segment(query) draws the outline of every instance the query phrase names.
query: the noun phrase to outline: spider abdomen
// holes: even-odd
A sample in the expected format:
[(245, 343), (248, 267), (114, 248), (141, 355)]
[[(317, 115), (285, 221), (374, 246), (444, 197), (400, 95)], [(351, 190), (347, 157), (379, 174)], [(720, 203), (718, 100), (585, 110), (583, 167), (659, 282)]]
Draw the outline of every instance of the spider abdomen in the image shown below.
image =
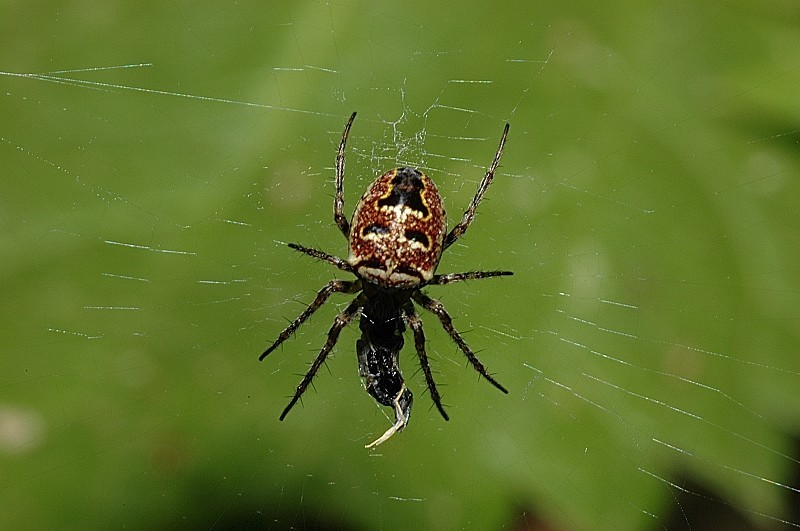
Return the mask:
[(413, 168), (402, 167), (391, 170), (382, 175), (371, 184), (362, 196), (355, 210), (350, 228), (349, 241), (350, 251), (348, 261), (362, 278), (384, 287), (393, 288), (404, 288), (413, 287), (432, 279), (441, 257), (446, 229), (446, 218), (441, 197), (434, 183), (427, 175)]

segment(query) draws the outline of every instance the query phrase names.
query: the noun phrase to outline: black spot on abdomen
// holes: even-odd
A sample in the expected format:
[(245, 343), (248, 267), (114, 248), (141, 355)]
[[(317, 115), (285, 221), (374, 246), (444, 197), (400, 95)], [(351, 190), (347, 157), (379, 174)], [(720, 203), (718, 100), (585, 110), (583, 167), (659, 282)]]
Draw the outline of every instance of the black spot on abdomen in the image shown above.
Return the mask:
[(422, 179), (422, 175), (418, 170), (411, 168), (399, 168), (395, 176), (392, 180), (392, 189), (388, 197), (379, 200), (378, 204), (380, 207), (385, 206), (390, 206), (405, 205), (412, 209), (421, 213), (424, 217), (428, 217), (429, 211), (422, 200), (421, 193), (424, 188)]

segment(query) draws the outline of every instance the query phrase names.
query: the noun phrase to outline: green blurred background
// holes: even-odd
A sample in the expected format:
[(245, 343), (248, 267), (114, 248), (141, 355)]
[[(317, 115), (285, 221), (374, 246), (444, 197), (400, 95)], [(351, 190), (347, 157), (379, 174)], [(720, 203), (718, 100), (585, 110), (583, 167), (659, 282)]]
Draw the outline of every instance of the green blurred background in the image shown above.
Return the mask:
[[(773, 529), (800, 526), (800, 374), (798, 302), (800, 7), (796, 2), (551, 3), (519, 2), (473, 8), (461, 3), (303, 3), (11, 2), (0, 7), (0, 148), (0, 528), (524, 529), (671, 529), (719, 525)], [(345, 256), (347, 245), (331, 221), (333, 158), (343, 125), (351, 111), (360, 112), (349, 139), (347, 212), (376, 174), (399, 164), (423, 167), (438, 183), (452, 220), (464, 210), (493, 154), (504, 122), (512, 126), (500, 172), (467, 236), (445, 255), (440, 272), (510, 268), (514, 277), (432, 288), (509, 396), (480, 381), (435, 321), (425, 316), (432, 363), (452, 420), (446, 424), (432, 407), (409, 344), (402, 365), (417, 402), (409, 429), (372, 452), (362, 448), (390, 426), (389, 411), (376, 406), (359, 382), (354, 347), (358, 327), (349, 328), (313, 388), (282, 423), (277, 417), (322, 343), (331, 320), (349, 297), (337, 297), (263, 364), (256, 358), (324, 283), (342, 273), (290, 251), (282, 242), (296, 241)]]

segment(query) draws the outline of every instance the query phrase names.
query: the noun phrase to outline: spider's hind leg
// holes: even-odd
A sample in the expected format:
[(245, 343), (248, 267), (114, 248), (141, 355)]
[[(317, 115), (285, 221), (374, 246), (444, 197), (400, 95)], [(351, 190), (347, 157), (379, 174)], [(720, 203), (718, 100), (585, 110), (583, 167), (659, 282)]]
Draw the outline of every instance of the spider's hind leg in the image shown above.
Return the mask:
[(473, 220), (478, 206), (482, 200), (484, 195), (491, 183), (501, 159), (509, 129), (509, 124), (506, 124), (502, 134), (501, 139), (493, 160), (490, 166), (487, 170), (481, 182), (475, 195), (459, 223), (446, 235), (443, 245), (443, 249), (446, 249), (461, 237), (466, 231)]
[(338, 227), (345, 237), (349, 239), (350, 226), (348, 221), (343, 212), (344, 204), (344, 196), (343, 185), (345, 170), (345, 148), (351, 126), (356, 116), (354, 111), (348, 121), (343, 132), (336, 158), (336, 189), (334, 199), (334, 220)]

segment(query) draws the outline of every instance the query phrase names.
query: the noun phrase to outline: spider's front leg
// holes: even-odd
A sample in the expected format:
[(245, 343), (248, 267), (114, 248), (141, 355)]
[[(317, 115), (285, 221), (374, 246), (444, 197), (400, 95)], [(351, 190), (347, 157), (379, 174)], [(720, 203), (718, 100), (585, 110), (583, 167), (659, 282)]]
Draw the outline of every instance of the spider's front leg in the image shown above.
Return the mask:
[(445, 420), (450, 420), (444, 409), (441, 401), (441, 397), (436, 386), (429, 363), (425, 348), (425, 339), (422, 320), (416, 312), (410, 301), (403, 309), (404, 318), (413, 332), (415, 343), (415, 347), (426, 382), (432, 399), (438, 410)]
[(332, 294), (337, 292), (346, 293), (352, 293), (360, 289), (360, 280), (355, 282), (340, 280), (332, 280), (327, 283), (318, 293), (314, 301), (287, 327), (281, 332), (278, 338), (266, 351), (262, 353), (259, 359), (261, 361), (287, 339), (316, 311), (323, 305)]
[(507, 395), (508, 391), (489, 374), (485, 367), (472, 351), (452, 324), (452, 319), (441, 303), (437, 300), (433, 299), (418, 290), (413, 295), (413, 300), (429, 311), (435, 314), (439, 319), (443, 327), (464, 354), (475, 369), (480, 374), (485, 378), (493, 385)]
[(298, 386), (293, 397), (280, 416), (280, 420), (282, 421), (294, 405), (295, 405), (312, 381), (315, 375), (335, 345), (342, 329), (356, 316), (363, 306), (362, 296), (359, 296), (349, 304), (346, 309), (336, 316), (334, 322), (329, 331), (326, 342), (316, 359), (312, 362), (311, 367)]

